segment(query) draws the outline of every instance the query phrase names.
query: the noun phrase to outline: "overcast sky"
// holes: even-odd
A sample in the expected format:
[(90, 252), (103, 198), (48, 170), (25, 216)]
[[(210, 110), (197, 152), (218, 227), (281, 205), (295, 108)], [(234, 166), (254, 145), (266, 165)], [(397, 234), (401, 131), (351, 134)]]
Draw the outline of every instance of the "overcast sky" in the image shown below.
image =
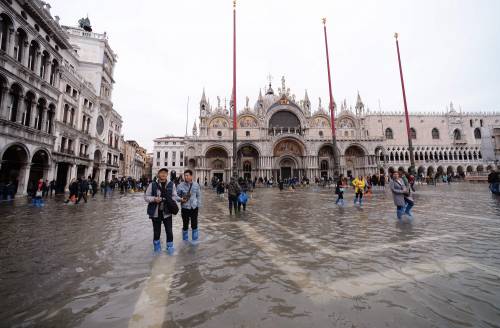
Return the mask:
[[(260, 89), (267, 83), (267, 76), (272, 75), (276, 92), (283, 74), (292, 92), (301, 100), (307, 88), (314, 110), (318, 105), (319, 96), (327, 106), (328, 90), (323, 33), (321, 18), (327, 17), (334, 97), (338, 104), (345, 98), (349, 104), (354, 105), (358, 89), (365, 104), (372, 110), (378, 110), (380, 100), (382, 110), (401, 110), (403, 105), (393, 33), (399, 32), (409, 111), (444, 111), (450, 100), (464, 111), (498, 110), (500, 106), (500, 0), (431, 0), (405, 1), (261, 0), (238, 0), (238, 108), (243, 108), (247, 95), (253, 107)], [(204, 87), (212, 104), (217, 104), (216, 96), (229, 99), (232, 85), (232, 0), (141, 0), (89, 0), (83, 1), (49, 0), (52, 6), (52, 15), (60, 15), (63, 25), (76, 25), (78, 19), (88, 14), (95, 32), (107, 32), (112, 47), (119, 57), (115, 72), (114, 107), (123, 117), (123, 131), (126, 139), (133, 139), (152, 151), (152, 139), (168, 134), (185, 135), (187, 101), (189, 96), (189, 134), (199, 113), (199, 102)]]

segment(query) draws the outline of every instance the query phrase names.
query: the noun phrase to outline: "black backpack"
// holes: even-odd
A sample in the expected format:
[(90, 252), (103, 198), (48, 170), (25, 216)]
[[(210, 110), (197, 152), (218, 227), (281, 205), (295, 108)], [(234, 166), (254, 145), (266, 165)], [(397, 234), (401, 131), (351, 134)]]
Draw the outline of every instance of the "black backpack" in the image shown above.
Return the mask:
[[(164, 214), (168, 216), (169, 214), (175, 215), (179, 213), (179, 208), (176, 202), (172, 199), (173, 187), (173, 183), (171, 180), (167, 185), (167, 195), (165, 203)], [(158, 204), (153, 202), (154, 203), (149, 203), (147, 209), (147, 213), (150, 217), (154, 216)], [(152, 182), (152, 191), (151, 195), (157, 197), (158, 184), (157, 182)]]

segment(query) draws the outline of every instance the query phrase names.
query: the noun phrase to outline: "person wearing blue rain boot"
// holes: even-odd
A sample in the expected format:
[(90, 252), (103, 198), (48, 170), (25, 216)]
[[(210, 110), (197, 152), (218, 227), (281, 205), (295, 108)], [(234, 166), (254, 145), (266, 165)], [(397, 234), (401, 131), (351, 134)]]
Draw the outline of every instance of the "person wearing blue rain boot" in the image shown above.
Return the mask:
[(199, 237), (198, 230), (199, 229), (193, 229), (192, 232), (192, 241), (197, 241)]
[(189, 231), (187, 230), (182, 230), (182, 240), (185, 241), (189, 241)]
[(335, 193), (338, 195), (336, 202), (337, 205), (344, 206), (344, 192), (346, 187), (344, 180), (343, 175), (340, 175), (339, 180), (337, 181)]
[(159, 170), (157, 177), (158, 177), (158, 180), (151, 183), (145, 192), (144, 199), (148, 204), (147, 209), (147, 213), (152, 222), (153, 228), (153, 238), (154, 250), (156, 253), (157, 247), (161, 248), (160, 240), (162, 223), (164, 225), (167, 238), (167, 251), (171, 256), (174, 250), (173, 246), (172, 215), (176, 215), (178, 211), (177, 202), (178, 198), (175, 185), (172, 181), (168, 182), (168, 171), (165, 167)]
[(191, 224), (192, 234), (192, 239), (193, 243), (197, 243), (199, 235), (198, 228), (198, 210), (201, 206), (201, 188), (199, 184), (193, 181), (193, 173), (190, 169), (184, 171), (184, 181), (180, 183), (177, 189), (177, 194), (181, 202), (181, 212), (183, 223), (182, 232), (183, 230), (183, 239), (189, 228), (189, 224)]
[(173, 242), (167, 242), (166, 249), (166, 250), (169, 256), (170, 255), (174, 255), (175, 249)]
[(404, 213), (405, 213), (405, 206), (407, 206), (405, 199), (405, 195), (409, 195), (409, 191), (403, 180), (399, 175), (399, 172), (394, 172), (392, 178), (390, 182), (389, 187), (393, 194), (393, 198), (396, 209), (397, 218), (401, 221)]
[(153, 243), (153, 247), (154, 253), (159, 253), (161, 250), (161, 241), (159, 240), (154, 240)]

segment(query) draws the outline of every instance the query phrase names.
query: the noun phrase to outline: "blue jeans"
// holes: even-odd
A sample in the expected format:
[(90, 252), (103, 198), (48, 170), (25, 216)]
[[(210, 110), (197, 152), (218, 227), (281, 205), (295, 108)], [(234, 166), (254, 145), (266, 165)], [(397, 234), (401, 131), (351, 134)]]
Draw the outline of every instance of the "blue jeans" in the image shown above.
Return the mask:
[(401, 220), (403, 215), (405, 211), (405, 206), (397, 206), (396, 215), (397, 213), (397, 217), (400, 221)]

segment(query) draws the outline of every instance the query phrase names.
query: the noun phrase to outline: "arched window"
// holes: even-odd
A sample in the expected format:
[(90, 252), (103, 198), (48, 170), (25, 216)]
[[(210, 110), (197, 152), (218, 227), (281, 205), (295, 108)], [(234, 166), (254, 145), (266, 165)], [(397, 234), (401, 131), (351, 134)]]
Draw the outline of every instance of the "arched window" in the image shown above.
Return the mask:
[(49, 82), (52, 86), (55, 86), (58, 69), (58, 62), (55, 58), (52, 62), (51, 66), (51, 70)]
[(41, 61), (40, 67), (40, 71), (39, 73), (41, 78), (44, 79), (46, 78), (46, 73), (48, 65), (49, 65), (50, 57), (49, 53), (47, 51), (43, 51)]
[(411, 128), (410, 131), (410, 135), (411, 139), (415, 139), (417, 138), (417, 134), (415, 129), (413, 128)]
[(5, 14), (3, 12), (0, 16), (0, 46), (1, 50), (6, 51), (7, 51), (9, 44), (9, 39), (11, 28), (13, 28), (13, 24), (11, 18)]
[(30, 70), (35, 71), (35, 67), (36, 59), (39, 48), (39, 46), (37, 42), (36, 41), (32, 41), (29, 48), (29, 57), (28, 66)]
[(386, 139), (388, 139), (392, 140), (394, 138), (393, 136), (393, 132), (391, 128), (387, 128), (385, 131), (385, 135)]
[(475, 139), (481, 139), (481, 130), (478, 128), (477, 127), (474, 131), (474, 135)]
[(440, 138), (439, 131), (437, 128), (433, 128), (432, 131), (432, 139), (438, 139)]
[(24, 48), (25, 48), (24, 43), (25, 43), (27, 39), (27, 35), (25, 31), (23, 29), (19, 28), (18, 27), (16, 38), (15, 50), (14, 57), (15, 57), (17, 61), (22, 62), (25, 53)]
[(461, 140), (461, 133), (459, 129), (455, 129), (453, 133), (454, 137), (454, 139), (455, 141), (460, 140)]

